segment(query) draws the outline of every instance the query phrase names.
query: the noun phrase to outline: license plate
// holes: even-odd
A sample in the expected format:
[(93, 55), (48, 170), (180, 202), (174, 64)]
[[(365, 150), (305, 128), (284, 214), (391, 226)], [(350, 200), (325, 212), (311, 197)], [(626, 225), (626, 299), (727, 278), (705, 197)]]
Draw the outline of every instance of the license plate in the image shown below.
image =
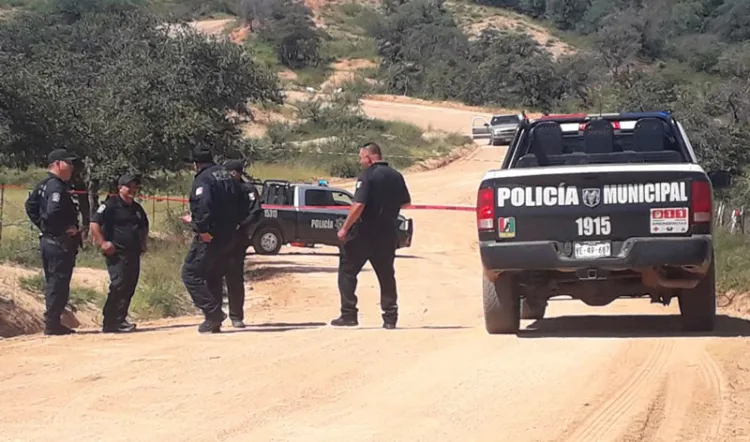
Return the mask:
[(611, 256), (611, 242), (585, 242), (583, 243), (574, 243), (574, 256), (578, 259), (596, 259)]

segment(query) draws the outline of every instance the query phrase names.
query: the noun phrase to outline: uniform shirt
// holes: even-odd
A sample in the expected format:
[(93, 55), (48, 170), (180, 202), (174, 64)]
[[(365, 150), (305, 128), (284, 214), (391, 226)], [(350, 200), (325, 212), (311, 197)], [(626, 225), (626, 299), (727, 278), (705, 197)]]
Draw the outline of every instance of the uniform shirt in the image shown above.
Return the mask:
[(373, 164), (361, 173), (357, 180), (354, 201), (365, 205), (361, 218), (361, 230), (370, 232), (394, 229), (396, 225), (401, 206), (411, 202), (410, 195), (402, 174), (389, 166), (387, 162), (381, 161)]
[(47, 177), (36, 185), (25, 204), (27, 214), (31, 221), (45, 234), (53, 236), (59, 236), (66, 235), (66, 230), (72, 227), (78, 227), (78, 209), (73, 201), (70, 186), (54, 174), (49, 173)]
[(113, 243), (118, 250), (131, 251), (140, 251), (149, 227), (149, 222), (146, 212), (138, 202), (134, 201), (129, 205), (118, 195), (109, 198), (99, 207), (93, 216), (91, 222), (101, 225), (104, 239)]
[(224, 236), (235, 233), (240, 223), (249, 215), (249, 198), (241, 183), (232, 177), (226, 169), (219, 165), (213, 163), (203, 167), (196, 173), (193, 183), (189, 200), (193, 229), (198, 233), (209, 233), (213, 236)]

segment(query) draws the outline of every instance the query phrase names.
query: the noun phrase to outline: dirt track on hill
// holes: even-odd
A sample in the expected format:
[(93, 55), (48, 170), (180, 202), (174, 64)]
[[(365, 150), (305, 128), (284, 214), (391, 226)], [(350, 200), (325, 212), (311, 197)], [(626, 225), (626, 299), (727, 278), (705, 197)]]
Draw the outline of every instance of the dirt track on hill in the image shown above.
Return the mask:
[[(126, 337), (82, 331), (77, 336), (46, 338), (39, 335), (0, 340), (0, 440), (113, 441), (424, 441), (750, 441), (750, 321), (721, 315), (717, 332), (711, 336), (682, 336), (675, 307), (652, 306), (645, 300), (620, 301), (603, 308), (590, 308), (576, 301), (552, 301), (545, 320), (525, 321), (519, 337), (486, 335), (482, 322), (480, 267), (472, 212), (406, 211), (416, 221), (414, 247), (399, 252), (396, 266), (400, 295), (400, 330), (381, 329), (377, 280), (368, 264), (359, 278), (360, 328), (338, 330), (324, 324), (338, 314), (335, 248), (284, 249), (280, 255), (249, 260), (268, 269), (264, 273), (285, 272), (285, 277), (256, 282), (246, 305), (247, 330), (226, 329), (222, 335), (199, 336), (196, 317), (141, 325), (141, 332)], [(442, 169), (406, 175), (415, 203), (473, 204), (481, 175), (503, 158), (503, 148), (482, 148)], [(455, 124), (463, 117), (444, 109), (439, 114)]]

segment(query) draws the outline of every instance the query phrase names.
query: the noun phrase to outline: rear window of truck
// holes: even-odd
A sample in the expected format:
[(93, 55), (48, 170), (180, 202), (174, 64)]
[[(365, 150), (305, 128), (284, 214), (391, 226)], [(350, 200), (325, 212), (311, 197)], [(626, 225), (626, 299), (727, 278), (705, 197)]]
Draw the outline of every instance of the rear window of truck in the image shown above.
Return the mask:
[(652, 163), (689, 163), (689, 157), (678, 131), (659, 118), (643, 118), (638, 120), (594, 120), (582, 122), (562, 122), (546, 120), (535, 122), (529, 127), (525, 127), (517, 138), (516, 148), (510, 164), (510, 168), (554, 166), (583, 164)]

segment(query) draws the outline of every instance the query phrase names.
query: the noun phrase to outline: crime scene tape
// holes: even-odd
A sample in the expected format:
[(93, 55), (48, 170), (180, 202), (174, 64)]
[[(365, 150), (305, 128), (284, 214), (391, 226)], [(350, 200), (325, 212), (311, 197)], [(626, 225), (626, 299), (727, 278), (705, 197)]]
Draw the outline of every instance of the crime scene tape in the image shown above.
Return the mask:
[[(404, 208), (404, 210), (436, 210), (459, 211), (475, 211), (477, 207), (468, 205), (430, 205), (417, 204), (413, 205), (410, 205)], [(309, 210), (333, 210), (348, 211), (350, 206), (304, 206), (282, 205), (273, 205), (263, 204), (261, 208), (266, 209), (291, 210), (300, 210), (304, 211)]]
[[(310, 211), (319, 210), (333, 210), (348, 211), (349, 206), (307, 206), (279, 205), (263, 204), (261, 208), (265, 209)], [(472, 212), (476, 210), (476, 207), (471, 205), (445, 205), (413, 204), (404, 208), (404, 210), (434, 210), (457, 211), (468, 211)], [(188, 198), (145, 195), (140, 195), (135, 199), (142, 200), (167, 201), (182, 203), (189, 203)], [(19, 190), (28, 190), (26, 187), (13, 185), (0, 185), (0, 188)], [(86, 191), (71, 191), (72, 194), (86, 194)], [(107, 194), (107, 196), (113, 196), (117, 194)]]

